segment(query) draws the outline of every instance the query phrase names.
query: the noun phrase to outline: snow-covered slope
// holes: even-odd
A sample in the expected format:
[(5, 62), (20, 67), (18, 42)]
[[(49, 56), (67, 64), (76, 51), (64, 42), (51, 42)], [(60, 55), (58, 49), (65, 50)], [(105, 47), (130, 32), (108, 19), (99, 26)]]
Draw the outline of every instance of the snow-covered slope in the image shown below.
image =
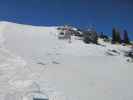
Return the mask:
[[(58, 32), (56, 29), (58, 27), (38, 27), (18, 24), (6, 22), (0, 22), (0, 42), (1, 46), (0, 53), (0, 72), (4, 75), (0, 77), (0, 82), (3, 84), (0, 86), (0, 90), (5, 88), (5, 92), (1, 91), (0, 92), (2, 96), (8, 92), (10, 88), (16, 91), (31, 84), (35, 82), (39, 85), (41, 90), (43, 91), (49, 96), (50, 100), (81, 100), (98, 100), (96, 99), (103, 100), (132, 100), (133, 98), (132, 91), (133, 93), (133, 88), (132, 84), (133, 80), (132, 74), (133, 68), (133, 63), (128, 63), (123, 55), (123, 51), (125, 51), (130, 48), (118, 45), (112, 45), (108, 43), (104, 43), (103, 41), (99, 40), (101, 45), (85, 44), (80, 40), (75, 39), (75, 37), (72, 38), (72, 43), (70, 43), (66, 40), (58, 40), (57, 36)], [(8, 76), (12, 76), (13, 77), (5, 78)]]

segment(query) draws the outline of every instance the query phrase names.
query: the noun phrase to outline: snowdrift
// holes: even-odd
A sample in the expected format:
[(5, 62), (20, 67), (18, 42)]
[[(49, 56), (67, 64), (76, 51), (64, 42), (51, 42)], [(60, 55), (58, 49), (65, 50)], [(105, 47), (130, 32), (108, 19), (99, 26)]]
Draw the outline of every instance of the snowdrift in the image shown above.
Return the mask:
[(108, 43), (104, 43), (103, 41), (99, 40), (100, 45), (89, 44), (85, 44), (80, 40), (74, 39), (77, 37), (72, 37), (72, 43), (70, 43), (66, 40), (58, 40), (57, 36), (58, 34), (57, 26), (51, 27), (41, 27), (25, 25), (7, 22), (0, 22), (0, 72), (1, 76), (0, 77), (0, 85), (1, 83), (0, 90), (1, 98), (10, 91), (17, 91), (22, 88), (33, 82), (35, 82), (39, 85), (40, 89), (48, 95), (50, 100), (90, 100), (88, 99), (95, 100), (122, 100), (120, 99), (132, 100), (133, 98), (132, 91), (133, 93), (133, 88), (132, 84), (133, 80), (132, 74), (133, 68), (133, 63), (128, 63), (123, 55), (123, 51), (128, 50), (130, 48), (119, 45), (112, 45)]

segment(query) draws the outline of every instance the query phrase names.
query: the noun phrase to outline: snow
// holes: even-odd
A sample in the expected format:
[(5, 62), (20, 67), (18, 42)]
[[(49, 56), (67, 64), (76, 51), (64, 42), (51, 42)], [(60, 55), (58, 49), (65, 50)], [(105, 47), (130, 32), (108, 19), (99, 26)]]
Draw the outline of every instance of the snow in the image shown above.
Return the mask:
[[(18, 93), (21, 91), (41, 91), (47, 95), (50, 100), (98, 100), (96, 99), (103, 100), (133, 100), (133, 85), (132, 87), (133, 80), (133, 76), (132, 78), (133, 72), (133, 63), (127, 62), (125, 57), (123, 56), (125, 51), (129, 50), (129, 47), (118, 45), (113, 45), (109, 43), (106, 43), (101, 40), (99, 40), (100, 45), (90, 44), (86, 44), (79, 40), (75, 39), (75, 37), (72, 37), (72, 43), (70, 43), (66, 40), (59, 40), (57, 36), (58, 33), (57, 26), (49, 27), (40, 27), (36, 26), (24, 25), (8, 22), (0, 22), (0, 100), (4, 100), (3, 99), (7, 94), (12, 93)], [(23, 100), (28, 100), (26, 96)]]

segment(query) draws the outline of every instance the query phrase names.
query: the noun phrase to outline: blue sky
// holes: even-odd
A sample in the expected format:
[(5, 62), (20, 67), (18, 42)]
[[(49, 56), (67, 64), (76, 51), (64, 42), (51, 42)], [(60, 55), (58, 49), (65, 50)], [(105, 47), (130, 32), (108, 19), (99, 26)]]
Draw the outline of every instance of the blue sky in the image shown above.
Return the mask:
[(124, 29), (127, 29), (130, 34), (130, 36), (133, 40), (133, 0), (0, 0), (0, 21), (8, 21), (20, 23), (25, 24), (38, 25), (42, 26), (49, 25), (51, 26), (68, 24), (77, 26), (78, 27), (86, 28), (93, 23), (96, 27), (97, 31), (102, 32), (104, 32), (110, 34), (112, 29), (112, 27), (116, 27)]

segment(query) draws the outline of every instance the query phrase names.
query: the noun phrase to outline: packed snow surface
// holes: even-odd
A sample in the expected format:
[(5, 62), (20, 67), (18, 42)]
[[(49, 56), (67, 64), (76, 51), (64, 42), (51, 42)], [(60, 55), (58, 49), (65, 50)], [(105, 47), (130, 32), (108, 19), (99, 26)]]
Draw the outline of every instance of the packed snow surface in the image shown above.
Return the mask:
[(129, 50), (129, 48), (125, 46), (117, 45), (113, 45), (109, 43), (106, 43), (101, 40), (99, 40), (100, 45), (90, 44), (86, 44), (79, 40), (75, 38), (77, 37), (72, 37), (72, 42), (70, 43), (66, 40), (59, 40), (57, 36), (58, 32), (57, 27), (40, 27), (27, 25), (23, 25), (14, 23), (6, 22), (0, 22), (0, 100), (6, 100), (5, 97), (10, 93), (17, 93), (13, 95), (17, 95), (21, 91), (41, 91), (48, 96), (50, 100), (133, 100), (133, 94), (133, 63), (127, 62), (123, 52)]

